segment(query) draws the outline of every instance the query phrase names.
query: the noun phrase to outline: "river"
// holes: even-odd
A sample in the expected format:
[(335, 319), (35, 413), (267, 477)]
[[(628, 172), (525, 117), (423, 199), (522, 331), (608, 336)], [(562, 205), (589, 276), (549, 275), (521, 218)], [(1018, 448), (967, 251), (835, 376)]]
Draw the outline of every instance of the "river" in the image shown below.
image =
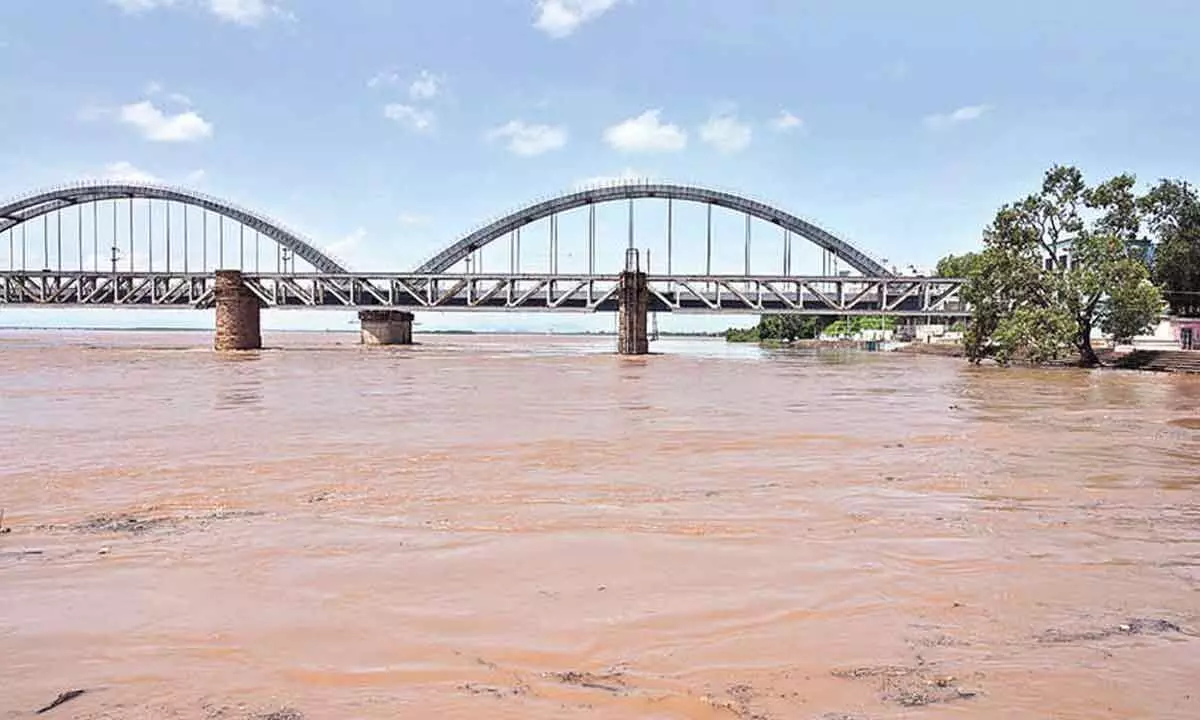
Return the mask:
[(3, 331), (0, 337), (0, 501), (8, 534), (0, 535), (0, 718), (26, 717), (70, 689), (87, 691), (45, 714), (51, 718), (630, 718), (735, 720), (925, 718), (1200, 718), (1200, 378), (1107, 371), (972, 368), (960, 360), (879, 353), (768, 351), (711, 340), (662, 340), (651, 358), (614, 357), (612, 338), (425, 336), (410, 348), (361, 348), (354, 334), (266, 333), (267, 351), (216, 356), (208, 333)]

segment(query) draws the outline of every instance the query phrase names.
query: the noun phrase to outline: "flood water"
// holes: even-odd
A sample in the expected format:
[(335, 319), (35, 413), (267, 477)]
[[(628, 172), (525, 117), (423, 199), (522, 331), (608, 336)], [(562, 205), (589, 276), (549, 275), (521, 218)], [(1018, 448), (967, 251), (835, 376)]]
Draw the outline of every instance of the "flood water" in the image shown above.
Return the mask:
[(725, 720), (928, 718), (1198, 718), (1200, 710), (1200, 377), (1097, 371), (972, 368), (959, 360), (895, 355), (766, 351), (709, 340), (659, 341), (647, 358), (614, 357), (612, 338), (424, 336), (411, 348), (360, 348), (355, 334), (267, 334), (265, 352), (218, 357), (207, 333), (7, 332), (0, 334), (0, 501), (8, 534), (0, 535), (0, 718), (27, 717), (68, 689), (88, 692), (46, 713), (49, 718), (698, 718)]

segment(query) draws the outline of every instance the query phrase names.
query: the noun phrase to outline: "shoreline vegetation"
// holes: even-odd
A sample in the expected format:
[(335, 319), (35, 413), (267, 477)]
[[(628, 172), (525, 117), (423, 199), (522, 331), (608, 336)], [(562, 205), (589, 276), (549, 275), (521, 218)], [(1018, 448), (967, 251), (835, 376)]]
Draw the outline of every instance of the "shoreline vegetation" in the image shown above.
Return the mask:
[(845, 340), (853, 342), (855, 338), (871, 332), (884, 333), (894, 331), (896, 326), (896, 318), (880, 317), (856, 317), (841, 319), (825, 316), (763, 315), (757, 325), (747, 328), (729, 328), (723, 334), (728, 342), (790, 343), (799, 340)]
[[(1040, 187), (1023, 199), (1003, 205), (982, 233), (982, 249), (940, 259), (934, 276), (964, 280), (960, 297), (972, 310), (960, 343), (916, 342), (889, 349), (915, 354), (963, 357), (973, 364), (987, 362), (1001, 365), (1103, 367), (1200, 373), (1200, 352), (1189, 350), (1181, 328), (1175, 350), (1131, 348), (1133, 341), (1167, 318), (1186, 321), (1200, 316), (1200, 194), (1185, 180), (1162, 179), (1139, 195), (1135, 176), (1127, 172), (1090, 187), (1077, 167), (1055, 165), (1045, 172)], [(862, 327), (825, 328), (816, 332), (779, 333), (776, 321), (765, 315), (755, 328), (731, 328), (725, 335), (730, 342), (780, 342), (813, 337), (871, 339)], [(892, 333), (877, 333), (874, 338), (892, 341)], [(1099, 338), (1106, 348), (1092, 345)]]
[[(1015, 359), (1006, 364), (1017, 367), (1131, 370), (1149, 372), (1200, 374), (1200, 352), (1144, 349), (1121, 350), (1103, 348), (1095, 350), (1099, 361), (1096, 365), (1086, 365), (1070, 355), (1056, 359), (1035, 362)], [(965, 359), (969, 356), (963, 342), (902, 342), (895, 347), (873, 351), (915, 356)], [(758, 340), (759, 347), (777, 349), (871, 351), (867, 341), (843, 339), (798, 339), (793, 341), (779, 340)], [(987, 364), (999, 365), (997, 361), (991, 360)]]
[(1055, 165), (1045, 173), (1040, 187), (1025, 198), (1003, 205), (982, 233), (982, 249), (941, 259), (935, 275), (965, 279), (960, 296), (973, 312), (962, 339), (967, 359), (975, 364), (989, 359), (1000, 364), (1064, 364), (1073, 355), (1075, 364), (1090, 368), (1104, 364), (1100, 350), (1092, 346), (1097, 334), (1110, 346), (1126, 345), (1168, 316), (1187, 318), (1200, 314), (1200, 197), (1187, 181), (1162, 179), (1142, 194), (1136, 193), (1136, 177), (1127, 172), (1090, 187), (1076, 167)]

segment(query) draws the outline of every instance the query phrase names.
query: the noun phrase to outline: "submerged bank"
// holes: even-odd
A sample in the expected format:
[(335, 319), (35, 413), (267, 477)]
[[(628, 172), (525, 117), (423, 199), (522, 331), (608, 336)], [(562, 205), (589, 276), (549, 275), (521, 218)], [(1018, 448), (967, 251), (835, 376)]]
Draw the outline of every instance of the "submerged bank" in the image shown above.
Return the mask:
[[(1103, 368), (1155, 372), (1200, 374), (1200, 351), (1168, 350), (1145, 350), (1117, 351), (1106, 349), (1097, 351)], [(957, 343), (902, 343), (889, 348), (878, 342), (847, 340), (811, 340), (779, 341), (764, 341), (759, 344), (765, 347), (784, 347), (802, 349), (831, 349), (892, 352), (900, 354), (955, 358), (965, 358), (966, 354), (962, 345)], [(1041, 364), (1047, 367), (1075, 366), (1078, 362), (1073, 358), (1065, 358), (1060, 361)], [(1021, 366), (1027, 363), (1013, 363)]]
[(1136, 350), (1120, 355), (1114, 355), (1105, 363), (1117, 368), (1158, 372), (1193, 373), (1200, 373), (1200, 351)]

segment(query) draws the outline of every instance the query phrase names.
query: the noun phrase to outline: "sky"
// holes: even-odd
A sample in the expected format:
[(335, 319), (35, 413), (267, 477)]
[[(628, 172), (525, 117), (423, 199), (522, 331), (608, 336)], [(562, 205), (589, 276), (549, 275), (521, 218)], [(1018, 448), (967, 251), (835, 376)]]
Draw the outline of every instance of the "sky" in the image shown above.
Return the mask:
[[(1012, 0), (1008, 2), (819, 0), (337, 0), (3, 0), (0, 17), (0, 197), (72, 180), (110, 178), (152, 180), (195, 188), (282, 219), (358, 269), (406, 271), (481, 224), (530, 202), (606, 178), (641, 177), (711, 186), (757, 198), (814, 221), (896, 266), (929, 268), (944, 254), (972, 249), (999, 205), (1029, 193), (1053, 163), (1076, 164), (1093, 180), (1129, 170), (1146, 183), (1165, 176), (1200, 180), (1200, 98), (1193, 91), (1200, 69), (1200, 4), (1187, 0)], [(5, 310), (0, 324), (75, 322), (77, 314)], [(680, 259), (696, 260), (700, 241), (686, 217)], [(145, 322), (146, 313), (86, 314), (98, 324)], [(620, 247), (620, 215), (604, 218), (605, 243)], [(511, 322), (489, 318), (447, 320), (456, 326)], [(529, 319), (530, 323), (572, 328), (577, 320)]]

